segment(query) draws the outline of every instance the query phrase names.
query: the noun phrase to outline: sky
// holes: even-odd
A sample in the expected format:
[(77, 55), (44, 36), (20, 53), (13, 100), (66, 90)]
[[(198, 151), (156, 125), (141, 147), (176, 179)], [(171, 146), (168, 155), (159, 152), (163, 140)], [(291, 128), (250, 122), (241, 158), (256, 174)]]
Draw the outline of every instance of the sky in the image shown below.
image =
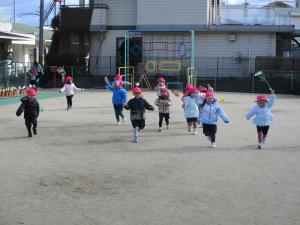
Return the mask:
[[(39, 13), (39, 6), (40, 0), (15, 0), (16, 4), (16, 15), (23, 13)], [(4, 20), (8, 21), (13, 18), (13, 4), (14, 0), (0, 0), (0, 20)], [(39, 17), (34, 15), (26, 15), (28, 16), (18, 17), (16, 18), (16, 22), (27, 24), (35, 26), (38, 26), (39, 22)], [(269, 3), (273, 0), (249, 0), (247, 1), (251, 4), (258, 4), (262, 5), (263, 4)], [(227, 3), (232, 4), (237, 4), (245, 2), (245, 0), (222, 0)], [(66, 4), (78, 4), (79, 0), (65, 0)], [(52, 0), (44, 0), (45, 4), (45, 8)], [(48, 22), (49, 25), (51, 22), (51, 18)], [(88, 0), (85, 1), (88, 2)]]

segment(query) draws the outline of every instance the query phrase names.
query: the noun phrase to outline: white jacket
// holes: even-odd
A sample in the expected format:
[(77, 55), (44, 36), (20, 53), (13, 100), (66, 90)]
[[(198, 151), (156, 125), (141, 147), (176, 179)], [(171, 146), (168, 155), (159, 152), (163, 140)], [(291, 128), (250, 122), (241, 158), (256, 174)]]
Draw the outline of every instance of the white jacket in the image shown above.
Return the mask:
[(74, 92), (77, 91), (81, 91), (81, 88), (77, 88), (74, 83), (70, 83), (72, 84), (65, 84), (61, 90), (59, 90), (67, 96), (75, 95), (74, 94)]

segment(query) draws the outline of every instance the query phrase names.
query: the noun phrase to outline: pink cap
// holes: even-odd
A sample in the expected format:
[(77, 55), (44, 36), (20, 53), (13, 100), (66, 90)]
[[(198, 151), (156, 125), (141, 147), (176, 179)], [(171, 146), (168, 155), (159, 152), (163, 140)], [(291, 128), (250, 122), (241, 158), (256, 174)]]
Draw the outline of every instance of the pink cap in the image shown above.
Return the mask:
[(161, 77), (157, 80), (160, 82), (165, 82), (165, 79), (162, 77)]
[(114, 79), (118, 80), (122, 80), (122, 78), (121, 74), (117, 74), (116, 78)]
[(214, 98), (215, 97), (213, 92), (207, 92), (205, 97), (208, 98)]
[(135, 93), (142, 93), (142, 89), (138, 87), (136, 87), (132, 89), (132, 92)]
[(264, 101), (268, 102), (269, 101), (266, 96), (262, 95), (258, 96), (255, 102)]
[(206, 88), (202, 86), (200, 86), (199, 89), (200, 92), (205, 92), (206, 93), (207, 92), (207, 88)]
[(74, 79), (70, 76), (67, 76), (65, 79), (65, 81), (66, 83)]
[(194, 87), (192, 86), (194, 85), (189, 84), (186, 85), (186, 90), (188, 90)]
[(27, 91), (27, 95), (32, 96), (36, 96), (36, 90), (32, 88), (29, 88)]
[(188, 89), (188, 93), (191, 94), (191, 93), (195, 93), (199, 90), (195, 87), (192, 87)]

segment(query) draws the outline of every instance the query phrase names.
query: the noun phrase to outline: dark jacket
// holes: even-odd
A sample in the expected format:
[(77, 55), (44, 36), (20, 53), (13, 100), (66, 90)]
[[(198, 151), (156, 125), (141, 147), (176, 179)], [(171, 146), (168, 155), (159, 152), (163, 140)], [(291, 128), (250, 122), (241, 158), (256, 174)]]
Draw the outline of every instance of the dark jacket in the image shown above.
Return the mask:
[(20, 100), (22, 103), (18, 109), (16, 113), (17, 116), (20, 116), (24, 111), (24, 117), (25, 119), (29, 119), (38, 118), (40, 109), (39, 104), (39, 103), (35, 98), (33, 101), (29, 101), (28, 97), (26, 96), (20, 99)]
[(154, 107), (148, 103), (145, 99), (141, 98), (137, 99), (138, 98), (133, 98), (128, 101), (128, 102), (124, 107), (125, 109), (130, 110), (130, 119), (133, 120), (140, 120), (145, 119), (144, 113), (145, 115), (145, 109), (150, 110), (154, 110)]

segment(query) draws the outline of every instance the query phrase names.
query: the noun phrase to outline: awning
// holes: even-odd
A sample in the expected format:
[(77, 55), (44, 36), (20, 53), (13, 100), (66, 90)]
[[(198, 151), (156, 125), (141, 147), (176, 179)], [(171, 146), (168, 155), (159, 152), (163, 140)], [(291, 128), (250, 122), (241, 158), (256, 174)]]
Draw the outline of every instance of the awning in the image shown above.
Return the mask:
[(32, 35), (28, 36), (30, 35), (17, 34), (19, 33), (6, 32), (0, 31), (0, 39), (18, 40), (22, 40), (27, 41), (35, 40)]

